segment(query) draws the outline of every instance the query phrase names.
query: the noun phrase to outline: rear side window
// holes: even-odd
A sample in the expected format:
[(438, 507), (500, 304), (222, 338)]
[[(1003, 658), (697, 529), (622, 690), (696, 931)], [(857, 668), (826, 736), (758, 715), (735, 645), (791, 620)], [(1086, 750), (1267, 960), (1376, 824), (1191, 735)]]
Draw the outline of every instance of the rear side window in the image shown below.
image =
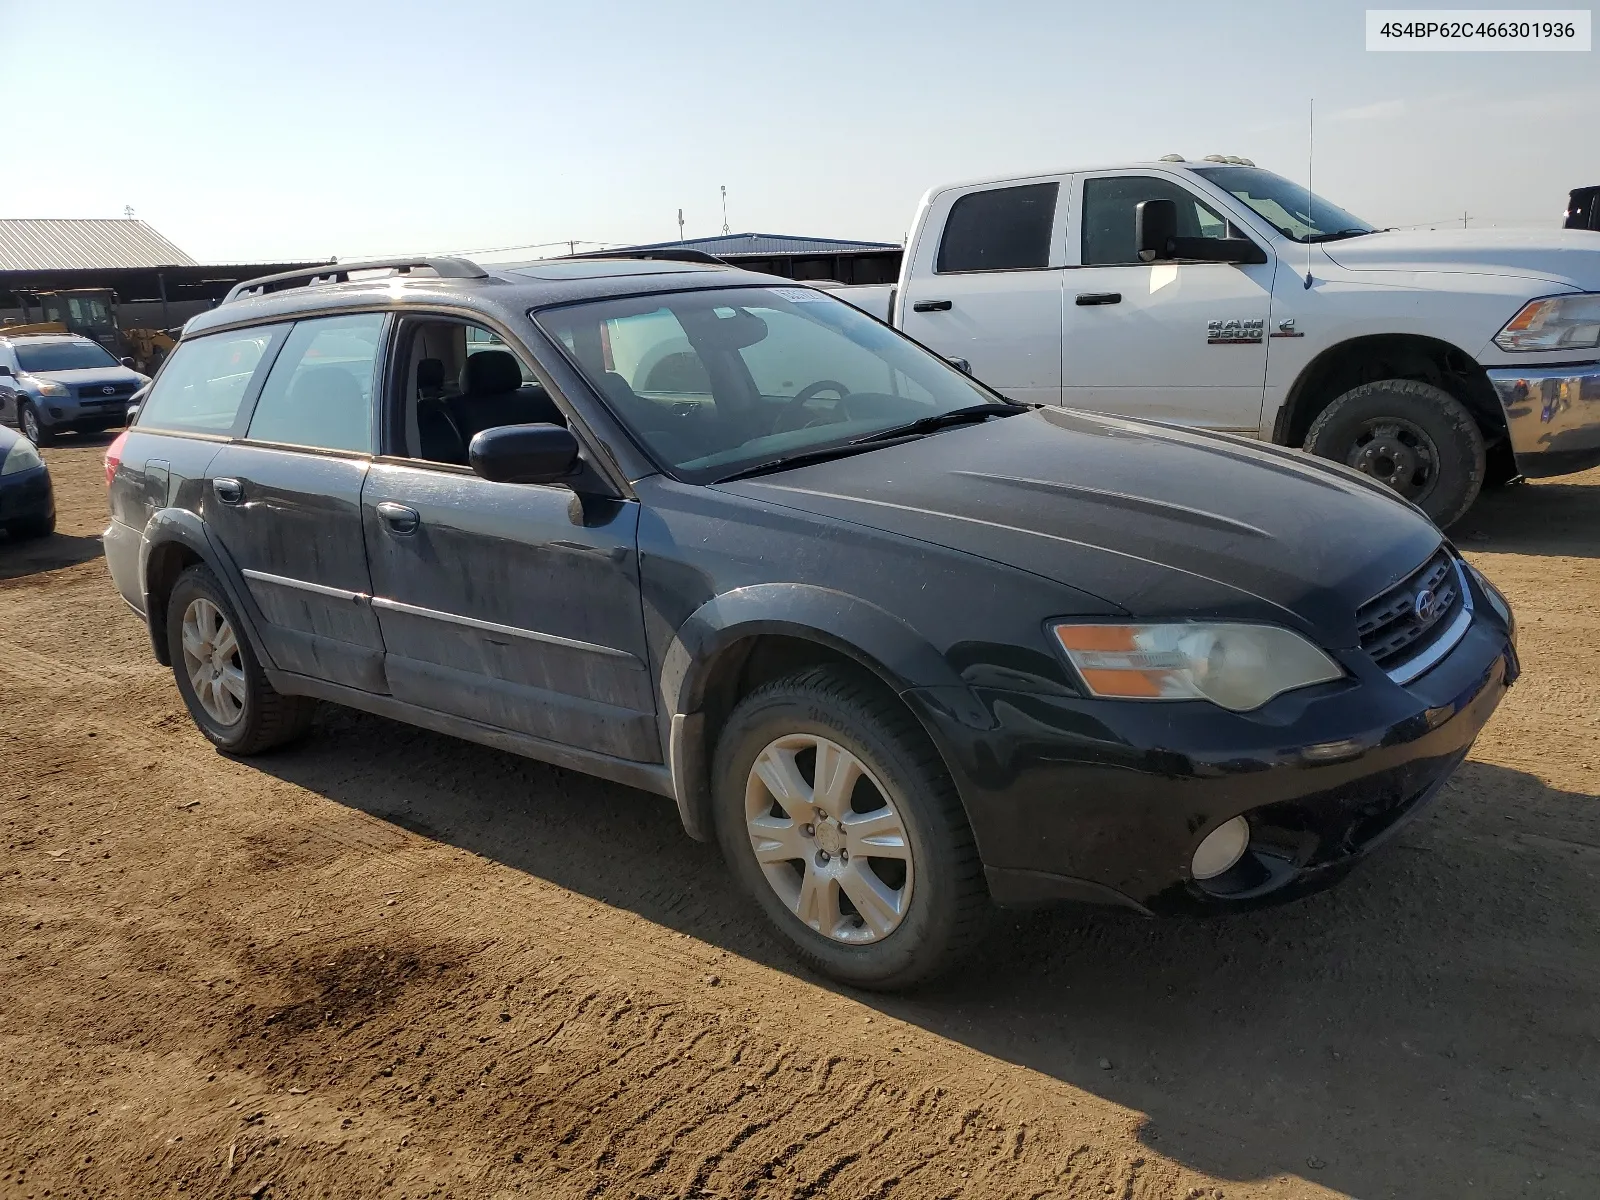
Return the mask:
[(1177, 211), (1177, 235), (1183, 237), (1223, 238), (1229, 236), (1229, 224), (1223, 217), (1179, 184), (1155, 176), (1116, 176), (1087, 179), (1083, 184), (1082, 265), (1139, 265), (1135, 233), (1136, 205), (1144, 200), (1169, 199), (1175, 202)]
[(1047, 267), (1059, 184), (1050, 182), (976, 192), (960, 197), (950, 209), (937, 257), (936, 272), (945, 273), (1031, 269)]
[(137, 425), (172, 431), (226, 435), (232, 433), (241, 405), (258, 370), (287, 330), (287, 325), (226, 332), (185, 340), (172, 352), (141, 409)]
[(385, 322), (384, 314), (359, 314), (298, 321), (293, 327), (266, 380), (254, 410), (247, 435), (250, 440), (370, 454), (374, 447), (372, 409), (374, 375)]

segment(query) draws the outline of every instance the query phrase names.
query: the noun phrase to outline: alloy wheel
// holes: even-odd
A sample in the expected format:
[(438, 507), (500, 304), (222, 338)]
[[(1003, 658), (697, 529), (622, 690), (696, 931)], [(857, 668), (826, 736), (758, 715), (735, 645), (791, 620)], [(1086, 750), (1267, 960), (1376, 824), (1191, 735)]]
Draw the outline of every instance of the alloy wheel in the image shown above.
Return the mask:
[(745, 814), (750, 843), (763, 874), (782, 902), (807, 926), (831, 940), (846, 944), (875, 943), (892, 933), (905, 918), (911, 901), (915, 870), (908, 833), (893, 797), (859, 757), (832, 740), (811, 734), (791, 734), (774, 740), (755, 758), (746, 783)]
[(21, 410), (20, 419), (21, 432), (32, 442), (37, 445), (40, 439), (40, 421), (34, 408), (30, 405), (24, 405)]
[(213, 602), (198, 596), (185, 609), (182, 621), (182, 650), (185, 670), (197, 699), (207, 715), (221, 726), (235, 725), (244, 715), (247, 690), (242, 657), (237, 637), (229, 620)]

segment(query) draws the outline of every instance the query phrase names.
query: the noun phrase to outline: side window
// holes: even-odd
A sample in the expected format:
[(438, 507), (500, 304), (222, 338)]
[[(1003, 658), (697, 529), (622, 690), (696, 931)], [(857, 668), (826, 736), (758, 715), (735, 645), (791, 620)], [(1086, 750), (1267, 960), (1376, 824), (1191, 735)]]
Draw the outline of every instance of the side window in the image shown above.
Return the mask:
[(1229, 228), (1227, 220), (1176, 182), (1153, 176), (1115, 176), (1086, 179), (1083, 186), (1082, 265), (1140, 265), (1135, 238), (1135, 210), (1138, 203), (1152, 199), (1171, 199), (1177, 206), (1177, 232), (1179, 236), (1221, 238), (1228, 236)]
[(375, 313), (301, 320), (294, 325), (265, 382), (253, 413), (247, 435), (249, 439), (317, 448), (365, 453), (373, 452), (372, 417), (373, 378), (385, 321), (384, 315)]
[(171, 353), (143, 405), (137, 422), (139, 426), (166, 430), (227, 435), (232, 432), (242, 402), (264, 359), (270, 361), (270, 352), (289, 328), (285, 325), (214, 334), (185, 340)]
[(1012, 270), (1047, 267), (1059, 184), (1052, 182), (981, 191), (962, 196), (954, 203), (947, 218), (936, 261), (936, 272), (944, 273)]

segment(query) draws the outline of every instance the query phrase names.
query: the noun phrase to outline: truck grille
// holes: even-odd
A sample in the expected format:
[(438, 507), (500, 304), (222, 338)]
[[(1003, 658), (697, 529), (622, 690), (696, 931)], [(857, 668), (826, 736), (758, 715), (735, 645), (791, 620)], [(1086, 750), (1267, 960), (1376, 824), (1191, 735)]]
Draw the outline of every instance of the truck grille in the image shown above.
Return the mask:
[(111, 401), (119, 397), (130, 395), (135, 389), (135, 385), (129, 381), (124, 383), (87, 385), (78, 387), (78, 397), (83, 400), (96, 401)]
[(1447, 550), (1442, 549), (1400, 583), (1363, 605), (1356, 614), (1361, 647), (1370, 654), (1378, 666), (1402, 683), (1416, 677), (1454, 644), (1465, 631), (1465, 624), (1458, 619), (1470, 608), (1460, 571)]

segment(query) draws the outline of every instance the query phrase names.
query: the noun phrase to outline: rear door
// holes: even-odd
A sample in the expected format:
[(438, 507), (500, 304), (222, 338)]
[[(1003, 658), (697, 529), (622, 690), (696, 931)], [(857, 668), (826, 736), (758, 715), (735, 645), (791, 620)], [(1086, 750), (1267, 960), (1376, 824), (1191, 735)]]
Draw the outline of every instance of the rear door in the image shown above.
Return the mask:
[(360, 497), (376, 444), (374, 399), (387, 321), (385, 314), (369, 313), (300, 320), (289, 330), (249, 412), (242, 440), (226, 445), (211, 462), (202, 503), (205, 520), (234, 562), (265, 621), (259, 632), (279, 669), (369, 691), (384, 692), (383, 642), (369, 602), (371, 587), (361, 523)]
[(1063, 213), (1068, 177), (1052, 177), (989, 187), (950, 190), (933, 196), (923, 221), (905, 296), (897, 300), (902, 331), (948, 357), (967, 361), (975, 377), (1016, 401), (1060, 404), (1061, 381)]
[[(509, 424), (566, 420), (529, 368), (531, 357), (481, 326), (442, 318), (405, 320), (397, 346), (386, 432), (390, 452), (370, 467), (361, 500), (375, 611), (387, 650), (386, 673), (393, 696), (416, 705), (570, 747), (631, 761), (660, 762), (661, 752), (645, 641), (637, 556), (638, 505), (635, 501), (578, 495), (567, 487), (489, 482), (430, 446), (417, 410), (439, 404), (426, 380), (462, 378), (462, 395), (447, 383), (442, 404), (459, 418), (490, 411)], [(473, 382), (499, 373), (459, 369), (469, 355), (508, 354), (521, 361), (523, 386), (477, 396)], [(470, 423), (458, 432), (467, 440), (475, 430)]]
[(1173, 199), (1177, 204), (1180, 237), (1229, 237), (1229, 224), (1215, 206), (1177, 178), (1146, 171), (1114, 171), (1081, 175), (1074, 183), (1077, 194), (1063, 304), (1063, 403), (1069, 406), (1219, 430), (1258, 432), (1263, 400), (1274, 259), (1269, 247), (1267, 263), (1238, 265), (1212, 262), (1141, 263), (1136, 253), (1134, 226), (1136, 204), (1145, 199)]

